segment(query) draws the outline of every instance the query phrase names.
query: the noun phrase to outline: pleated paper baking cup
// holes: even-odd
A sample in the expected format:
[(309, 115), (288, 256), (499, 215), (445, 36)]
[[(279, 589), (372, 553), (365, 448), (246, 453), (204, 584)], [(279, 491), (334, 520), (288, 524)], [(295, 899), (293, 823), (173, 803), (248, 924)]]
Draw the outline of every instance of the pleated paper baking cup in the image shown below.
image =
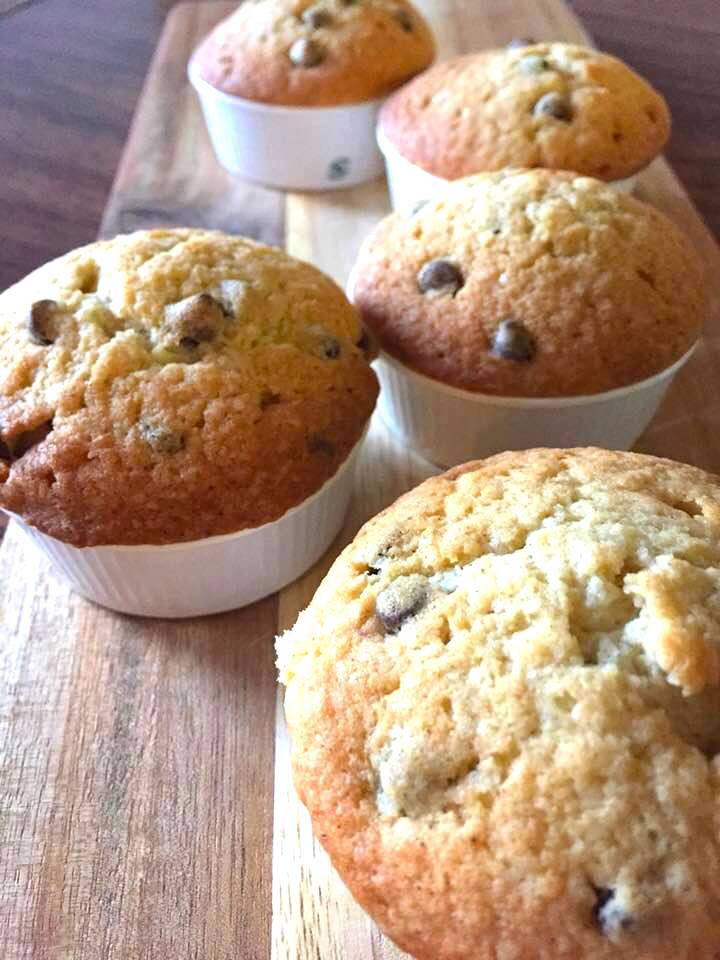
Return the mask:
[(339, 532), (347, 510), (353, 486), (354, 469), (362, 439), (333, 476), (313, 495), (275, 521), (236, 533), (172, 545), (106, 546), (78, 548), (60, 541), (27, 524), (19, 516), (14, 518), (20, 529), (49, 559), (56, 571), (66, 579), (74, 590), (91, 601), (119, 612), (151, 617), (180, 618), (211, 614), (242, 607), (278, 590), (301, 575), (319, 559)]
[(221, 165), (244, 179), (285, 190), (336, 190), (362, 183), (383, 175), (383, 161), (375, 140), (375, 129), (382, 99), (334, 107), (289, 107), (259, 103), (219, 91), (202, 78), (192, 59), (188, 69), (188, 76), (198, 95), (214, 151)]
[[(404, 216), (410, 216), (444, 187), (453, 182), (430, 173), (403, 157), (378, 126), (377, 133), (377, 143), (384, 157), (390, 198), (393, 210)], [(628, 178), (609, 182), (609, 185), (622, 192), (629, 193), (633, 191), (637, 181), (637, 175)]]
[(673, 378), (694, 352), (696, 344), (675, 363), (652, 377), (628, 386), (593, 395), (547, 398), (507, 397), (470, 392), (443, 384), (410, 369), (386, 353), (381, 354), (375, 364), (381, 385), (379, 411), (384, 421), (401, 442), (415, 449), (432, 463), (447, 467), (507, 450), (519, 450), (536, 447), (556, 447), (595, 446), (620, 450), (629, 449), (654, 416)]

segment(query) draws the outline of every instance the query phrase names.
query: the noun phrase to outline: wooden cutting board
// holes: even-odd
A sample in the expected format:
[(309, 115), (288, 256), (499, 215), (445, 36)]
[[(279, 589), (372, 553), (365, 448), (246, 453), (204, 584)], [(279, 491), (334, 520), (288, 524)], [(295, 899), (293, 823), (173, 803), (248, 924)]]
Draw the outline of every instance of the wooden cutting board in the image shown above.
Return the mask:
[[(275, 680), (272, 643), (276, 630), (290, 626), (339, 549), (365, 519), (435, 470), (410, 452), (399, 448), (376, 418), (359, 466), (356, 496), (344, 530), (332, 550), (310, 573), (277, 596), (231, 614), (182, 622), (150, 621), (105, 612), (73, 595), (10, 527), (0, 551), (0, 954), (8, 960), (236, 960), (395, 960), (402, 956), (353, 903), (312, 838), (308, 821), (292, 790), (288, 746)], [(183, 224), (216, 227), (285, 245), (292, 254), (312, 260), (343, 284), (364, 234), (389, 209), (383, 181), (333, 194), (286, 195), (247, 185), (224, 173), (214, 161), (193, 92), (185, 81), (185, 64), (195, 44), (234, 3), (181, 4), (172, 11), (153, 62), (101, 228), (101, 236), (148, 226)], [(720, 471), (720, 344), (718, 328), (720, 253), (670, 169), (660, 160), (643, 176), (640, 194), (666, 211), (690, 233), (707, 263), (714, 296), (713, 312), (702, 347), (676, 381), (660, 413), (637, 447)], [(584, 39), (582, 28), (560, 0), (483, 0), (483, 4), (446, 0), (418, 2), (437, 33), (442, 57), (528, 35), (543, 39)]]

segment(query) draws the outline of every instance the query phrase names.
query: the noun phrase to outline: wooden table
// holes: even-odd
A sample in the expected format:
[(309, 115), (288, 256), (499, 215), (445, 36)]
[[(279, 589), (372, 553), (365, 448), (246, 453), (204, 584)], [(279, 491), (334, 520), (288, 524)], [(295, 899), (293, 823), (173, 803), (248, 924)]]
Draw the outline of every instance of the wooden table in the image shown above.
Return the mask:
[[(287, 746), (276, 698), (271, 639), (310, 597), (324, 563), (292, 587), (240, 612), (177, 623), (141, 620), (100, 611), (73, 595), (11, 531), (0, 551), (0, 957), (7, 960), (396, 960), (400, 955), (353, 904), (318, 851), (289, 784)], [(6, 222), (2, 266), (8, 282), (48, 256), (93, 237), (142, 73), (160, 28), (162, 7), (143, 0), (123, 0), (122, 9), (106, 0), (80, 6), (69, 0), (48, 0), (18, 8), (0, 20), (0, 89), (12, 92), (0, 108), (0, 154), (13, 160), (14, 176), (0, 179), (0, 204)], [(194, 32), (168, 36), (153, 69), (152, 91), (166, 102), (145, 99), (103, 223), (104, 232), (144, 225), (145, 219), (164, 215), (208, 220), (247, 229), (319, 263), (341, 281), (360, 236), (386, 207), (381, 183), (331, 197), (284, 197), (234, 182), (216, 168), (204, 142), (196, 105), (181, 81), (189, 43), (224, 7), (213, 0), (186, 18)], [(676, 159), (707, 216), (717, 218), (719, 104), (713, 92), (709, 50), (720, 34), (710, 15), (716, 0), (688, 2), (671, 38), (653, 6), (635, 19), (624, 13), (622, 0), (610, 0), (589, 27), (633, 62), (677, 98)], [(720, 468), (720, 390), (706, 390), (719, 352), (715, 324), (706, 346), (640, 447)], [(395, 446), (376, 422), (359, 472), (357, 501), (341, 537), (348, 538), (359, 523), (433, 468)], [(574, 37), (578, 29), (556, 0), (482, 0), (485, 21), (463, 38), (485, 43), (503, 37), (504, 18), (521, 16)], [(662, 163), (644, 178), (644, 190), (688, 227), (717, 277), (720, 272), (718, 253)], [(425, 8), (463, 19), (459, 0), (417, 0)], [(681, 84), (662, 83), (676, 71), (696, 80), (696, 97)], [(319, 225), (343, 229), (346, 249), (327, 241)], [(686, 431), (682, 425), (702, 406), (702, 430)], [(179, 149), (190, 129), (196, 150), (190, 157)], [(59, 35), (68, 54), (55, 55)]]

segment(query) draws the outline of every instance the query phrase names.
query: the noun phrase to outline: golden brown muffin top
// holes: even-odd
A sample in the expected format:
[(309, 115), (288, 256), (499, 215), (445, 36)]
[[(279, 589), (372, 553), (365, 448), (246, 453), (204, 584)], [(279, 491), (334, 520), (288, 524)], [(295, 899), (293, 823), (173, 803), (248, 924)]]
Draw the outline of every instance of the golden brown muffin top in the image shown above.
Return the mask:
[(309, 607), (278, 645), (296, 783), (318, 835), (350, 890), (398, 944), (419, 960), (712, 960), (720, 935), (720, 478), (668, 460), (599, 450), (539, 450), (504, 454), (432, 477), (368, 523), (332, 567)]
[(408, 0), (257, 0), (245, 3), (213, 30), (195, 52), (194, 61), (203, 79), (225, 93), (268, 104), (311, 107), (350, 104), (383, 97), (430, 64), (435, 52), (434, 38), (425, 20)]
[(647, 165), (662, 149), (670, 134), (670, 115), (663, 97), (620, 60), (592, 49), (564, 43), (539, 43), (530, 46), (484, 51), (437, 64), (394, 95), (384, 107), (380, 118), (383, 132), (405, 158), (437, 176), (451, 179), (510, 166), (567, 169), (605, 180), (625, 179)]
[(476, 392), (512, 396), (541, 397), (591, 394), (634, 383), (663, 370), (684, 354), (697, 338), (707, 308), (701, 263), (688, 238), (661, 212), (596, 180), (546, 170), (510, 171), (470, 177), (450, 185), (409, 219), (394, 213), (383, 220), (366, 240), (353, 271), (352, 296), (364, 322), (376, 333), (384, 350), (412, 368), (444, 383)]
[(281, 250), (218, 232), (186, 229), (143, 231), (86, 246), (42, 267), (0, 295), (0, 504), (41, 530), (76, 545), (180, 542), (240, 530), (274, 520), (318, 489), (333, 474), (360, 437), (373, 408), (378, 386), (363, 351), (365, 340), (356, 313), (335, 283), (312, 266), (293, 259)]

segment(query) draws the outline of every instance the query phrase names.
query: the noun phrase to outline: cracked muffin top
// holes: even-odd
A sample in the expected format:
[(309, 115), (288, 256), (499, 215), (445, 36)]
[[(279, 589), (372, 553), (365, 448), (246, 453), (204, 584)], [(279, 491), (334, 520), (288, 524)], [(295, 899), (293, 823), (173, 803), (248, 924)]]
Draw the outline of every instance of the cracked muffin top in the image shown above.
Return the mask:
[(680, 358), (697, 339), (707, 308), (700, 259), (685, 235), (661, 212), (596, 180), (556, 171), (510, 171), (473, 176), (449, 185), (410, 218), (392, 214), (379, 223), (362, 247), (348, 288), (363, 320), (376, 334), (384, 350), (417, 371), (449, 385), (480, 393), (533, 397), (592, 394), (631, 384), (661, 371)]
[(188, 229), (143, 231), (88, 245), (45, 265), (0, 296), (0, 504), (42, 531), (74, 545), (171, 543), (232, 532), (272, 521), (316, 491), (334, 473), (361, 436), (375, 402), (378, 386), (365, 354), (369, 347), (355, 311), (335, 283), (312, 266), (293, 259), (281, 250), (218, 232)]
[(234, 13), (219, 24), (196, 50), (193, 61), (203, 79), (225, 93), (268, 104), (313, 107), (358, 103), (386, 96), (432, 62), (435, 50), (433, 35), (424, 19), (408, 0), (257, 0), (243, 3)]
[(380, 120), (383, 133), (406, 159), (435, 175), (449, 179), (510, 166), (537, 167), (572, 170), (608, 181), (627, 178), (648, 165), (663, 148), (670, 134), (670, 115), (663, 97), (619, 59), (585, 47), (561, 43), (542, 43), (475, 53), (438, 64), (396, 93), (383, 107)]
[(404, 950), (421, 960), (715, 960), (720, 939), (720, 531), (720, 479), (690, 466), (636, 454), (589, 450), (512, 452), (459, 467), (421, 484), (367, 524), (334, 564), (309, 607), (277, 643), (297, 788), (313, 819), (314, 829), (352, 893)]

